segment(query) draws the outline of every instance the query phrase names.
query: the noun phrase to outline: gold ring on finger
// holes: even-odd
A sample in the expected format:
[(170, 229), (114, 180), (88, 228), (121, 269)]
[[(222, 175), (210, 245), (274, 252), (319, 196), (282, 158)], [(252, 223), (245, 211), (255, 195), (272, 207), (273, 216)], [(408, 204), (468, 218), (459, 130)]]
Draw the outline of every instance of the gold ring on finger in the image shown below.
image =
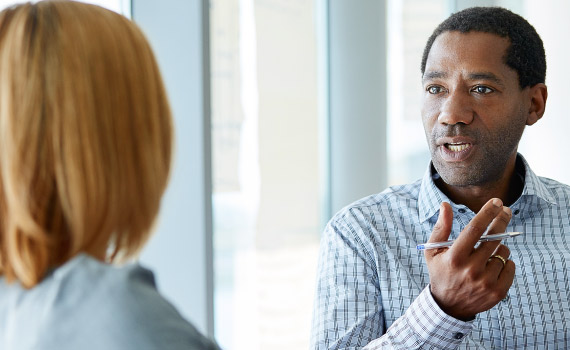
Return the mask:
[(492, 255), (489, 259), (490, 261), (493, 258), (499, 259), (502, 262), (503, 266), (503, 268), (506, 264), (506, 259), (503, 257), (497, 254)]

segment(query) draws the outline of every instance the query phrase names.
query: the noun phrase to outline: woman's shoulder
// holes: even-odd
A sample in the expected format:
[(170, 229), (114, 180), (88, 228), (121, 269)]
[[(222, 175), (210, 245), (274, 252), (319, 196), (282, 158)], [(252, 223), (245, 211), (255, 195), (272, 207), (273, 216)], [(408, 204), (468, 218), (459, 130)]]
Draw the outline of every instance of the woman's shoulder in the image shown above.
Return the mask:
[(20, 300), (24, 302), (28, 313), (42, 309), (40, 321), (35, 324), (37, 334), (41, 334), (42, 348), (50, 349), (52, 344), (57, 349), (61, 344), (60, 339), (67, 339), (68, 348), (95, 349), (189, 349), (218, 349), (204, 337), (158, 292), (152, 272), (136, 263), (118, 267), (103, 263), (86, 255), (79, 255), (64, 265), (55, 270), (39, 285), (28, 291), (23, 290)]
[[(113, 344), (124, 343), (120, 348), (153, 349), (165, 348), (174, 349), (187, 349), (191, 345), (197, 349), (215, 349), (208, 340), (201, 335), (192, 324), (183, 318), (173, 305), (162, 296), (157, 289), (153, 272), (136, 263), (120, 266), (108, 265), (86, 255), (79, 257), (75, 273), (67, 273), (64, 269), (59, 277), (67, 281), (61, 284), (68, 290), (65, 294), (81, 291), (81, 296), (78, 300), (78, 309), (83, 309), (84, 314), (103, 328), (109, 339)], [(98, 348), (105, 348), (109, 344), (102, 343)], [(57, 272), (53, 276), (58, 279)]]

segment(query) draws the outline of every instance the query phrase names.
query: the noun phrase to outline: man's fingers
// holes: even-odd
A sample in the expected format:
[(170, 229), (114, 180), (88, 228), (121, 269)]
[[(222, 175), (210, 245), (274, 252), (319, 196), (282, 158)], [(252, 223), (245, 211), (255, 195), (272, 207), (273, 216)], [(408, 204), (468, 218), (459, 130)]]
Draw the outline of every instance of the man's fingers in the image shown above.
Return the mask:
[(489, 286), (494, 286), (489, 289), (488, 297), (493, 304), (494, 304), (505, 297), (514, 280), (515, 268), (515, 263), (512, 261), (505, 258), (505, 265), (499, 258), (493, 257), (487, 262), (486, 275), (489, 282)]
[(452, 225), (453, 215), (451, 207), (449, 203), (443, 202), (440, 206), (440, 211), (438, 219), (434, 227), (431, 235), (428, 242), (438, 242), (447, 241), (451, 232)]
[(510, 255), (510, 251), (509, 248), (501, 244), (496, 249), (492, 254), (488, 256), (486, 266), (487, 266), (486, 270), (492, 273), (493, 275), (498, 277), (506, 265)]
[[(500, 199), (492, 199), (484, 205), (479, 212), (461, 233), (458, 238), (447, 251), (446, 248), (427, 250), (425, 254), (430, 276), (431, 291), (434, 298), (446, 313), (459, 319), (470, 319), (476, 314), (491, 307), (504, 298), (513, 282), (514, 276), (514, 263), (507, 260), (510, 253), (509, 249), (498, 241), (481, 243), (476, 250), (477, 240), (486, 232), (495, 233), (504, 232), (510, 220), (510, 210), (504, 210)], [(450, 205), (444, 202), (441, 207), (438, 221), (428, 242), (446, 241), (449, 237), (453, 216)], [(465, 300), (471, 300), (470, 306), (466, 306)], [(499, 256), (490, 259), (493, 253)]]
[[(506, 295), (513, 282), (516, 268), (515, 264), (511, 259), (509, 261), (510, 251), (505, 245), (500, 245), (497, 249), (493, 254), (494, 255), (502, 257), (506, 260), (499, 273), (497, 279), (497, 290), (501, 292), (500, 299), (503, 299)], [(496, 258), (492, 258), (492, 260), (500, 260)]]
[[(452, 225), (453, 221), (453, 213), (451, 207), (449, 203), (443, 202), (440, 206), (440, 211), (438, 219), (433, 229), (428, 242), (440, 242), (447, 241), (451, 232)], [(425, 250), (424, 255), (427, 261), (431, 260), (432, 257), (438, 254), (439, 250), (437, 249), (433, 249), (431, 250)]]
[[(501, 212), (495, 217), (489, 226), (487, 234), (496, 234), (505, 232), (512, 215), (510, 208), (506, 207), (503, 207)], [(500, 241), (492, 241), (488, 242), (481, 243), (472, 255), (479, 256), (482, 261), (488, 258), (491, 254), (499, 245)]]
[(450, 249), (459, 253), (460, 254), (471, 254), (475, 245), (491, 223), (502, 211), (502, 201), (497, 198), (493, 198), (486, 203), (477, 214), (465, 228), (458, 237), (456, 241)]
[(500, 287), (501, 285), (506, 292), (510, 288), (513, 282), (516, 268), (515, 263), (511, 260), (507, 260), (506, 264), (505, 265), (501, 271), (499, 275), (498, 282)]
[(510, 221), (512, 216), (511, 209), (508, 207), (503, 206), (501, 212), (494, 218), (489, 227), (487, 234), (496, 234), (505, 232), (506, 229)]
[(502, 244), (500, 244), (492, 254), (493, 255), (498, 255), (504, 258), (504, 259), (508, 259), (510, 256), (510, 249), (506, 246)]

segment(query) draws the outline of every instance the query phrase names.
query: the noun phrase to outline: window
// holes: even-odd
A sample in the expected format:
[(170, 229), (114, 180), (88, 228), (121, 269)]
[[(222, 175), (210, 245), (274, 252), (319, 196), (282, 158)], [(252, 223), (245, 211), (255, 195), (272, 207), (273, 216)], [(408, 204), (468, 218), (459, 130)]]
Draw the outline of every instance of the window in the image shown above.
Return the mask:
[(109, 9), (122, 14), (125, 16), (130, 18), (131, 8), (131, 0), (81, 0), (79, 1), (98, 5)]
[(570, 62), (570, 49), (562, 38), (570, 29), (570, 24), (565, 16), (570, 10), (570, 4), (566, 2), (549, 1), (537, 3), (529, 0), (519, 2), (506, 1), (505, 6), (511, 4), (511, 10), (520, 14), (528, 20), (535, 28), (543, 40), (547, 59), (547, 70), (546, 83), (549, 89), (545, 115), (534, 125), (526, 128), (520, 144), (519, 150), (526, 158), (533, 169), (538, 175), (548, 177), (570, 185), (570, 165), (566, 160), (565, 151), (570, 148), (570, 140), (567, 135), (570, 126), (566, 96), (570, 93), (567, 80), (570, 75), (570, 69), (567, 62)]
[(317, 101), (317, 59), (315, 15), (315, 4), (311, 1), (266, 0), (260, 1), (246, 0), (224, 1), (214, 0), (210, 2), (213, 194), (215, 273), (215, 337), (224, 349), (302, 349), (308, 346), (319, 236), (321, 229), (319, 202), (319, 139)]
[(428, 38), (437, 25), (449, 15), (448, 0), (440, 0), (427, 2), (419, 0), (388, 1), (388, 48), (387, 52), (388, 66), (388, 125), (387, 139), (388, 145), (388, 181), (389, 185), (409, 183), (421, 178), (427, 167), (430, 159), (430, 155), (425, 137), (420, 113), (422, 93), (420, 65), (424, 47)]
[[(320, 15), (317, 1), (256, 0), (212, 1), (210, 5), (213, 183), (215, 274), (215, 320), (216, 338), (224, 349), (288, 349), (307, 348), (309, 334), (318, 244), (322, 221), (319, 197), (323, 179), (319, 178), (322, 151), (319, 136), (325, 133), (319, 124), (319, 97), (317, 48), (318, 44), (315, 21)], [(564, 101), (566, 66), (570, 53), (558, 38), (564, 27), (562, 15), (570, 10), (570, 5), (536, 4), (530, 1), (453, 1), (389, 0), (386, 14), (388, 46), (382, 54), (387, 56), (388, 132), (378, 131), (377, 143), (388, 144), (388, 161), (377, 160), (387, 170), (389, 185), (407, 183), (422, 177), (430, 159), (421, 121), (421, 87), (420, 62), (425, 43), (436, 26), (452, 12), (477, 4), (504, 6), (524, 16), (535, 26), (545, 42), (550, 75), (546, 78), (551, 91), (545, 118), (525, 132), (520, 149), (537, 172), (570, 183), (570, 172), (561, 153), (567, 147), (564, 133), (570, 121), (565, 118)], [(354, 112), (353, 121), (372, 124), (372, 118), (384, 118), (374, 113), (363, 115)], [(381, 91), (373, 89), (378, 98), (385, 96)], [(348, 186), (345, 178), (339, 187)]]

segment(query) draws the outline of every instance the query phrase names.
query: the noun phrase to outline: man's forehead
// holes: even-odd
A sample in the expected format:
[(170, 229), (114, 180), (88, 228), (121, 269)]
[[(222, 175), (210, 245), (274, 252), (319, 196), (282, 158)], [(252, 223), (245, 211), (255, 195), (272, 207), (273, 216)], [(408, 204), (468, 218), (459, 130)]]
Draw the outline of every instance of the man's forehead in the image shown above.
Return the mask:
[(509, 40), (495, 34), (473, 31), (465, 33), (454, 31), (449, 31), (443, 33), (436, 38), (427, 57), (426, 68), (422, 79), (428, 79), (443, 78), (450, 74), (458, 69), (464, 70), (464, 74), (468, 74), (473, 78), (487, 78), (495, 80), (499, 79), (504, 71), (513, 69), (509, 68), (505, 61), (507, 50), (510, 44)]
[[(478, 31), (461, 32), (457, 31), (445, 31), (436, 37), (428, 55), (428, 61), (430, 56), (436, 50), (447, 50), (450, 54), (461, 55), (472, 55), (477, 53), (489, 55), (495, 54), (505, 58), (506, 52), (510, 45), (510, 41), (507, 37), (503, 37), (493, 33), (482, 32)], [(485, 51), (489, 48), (494, 48), (493, 52)]]

